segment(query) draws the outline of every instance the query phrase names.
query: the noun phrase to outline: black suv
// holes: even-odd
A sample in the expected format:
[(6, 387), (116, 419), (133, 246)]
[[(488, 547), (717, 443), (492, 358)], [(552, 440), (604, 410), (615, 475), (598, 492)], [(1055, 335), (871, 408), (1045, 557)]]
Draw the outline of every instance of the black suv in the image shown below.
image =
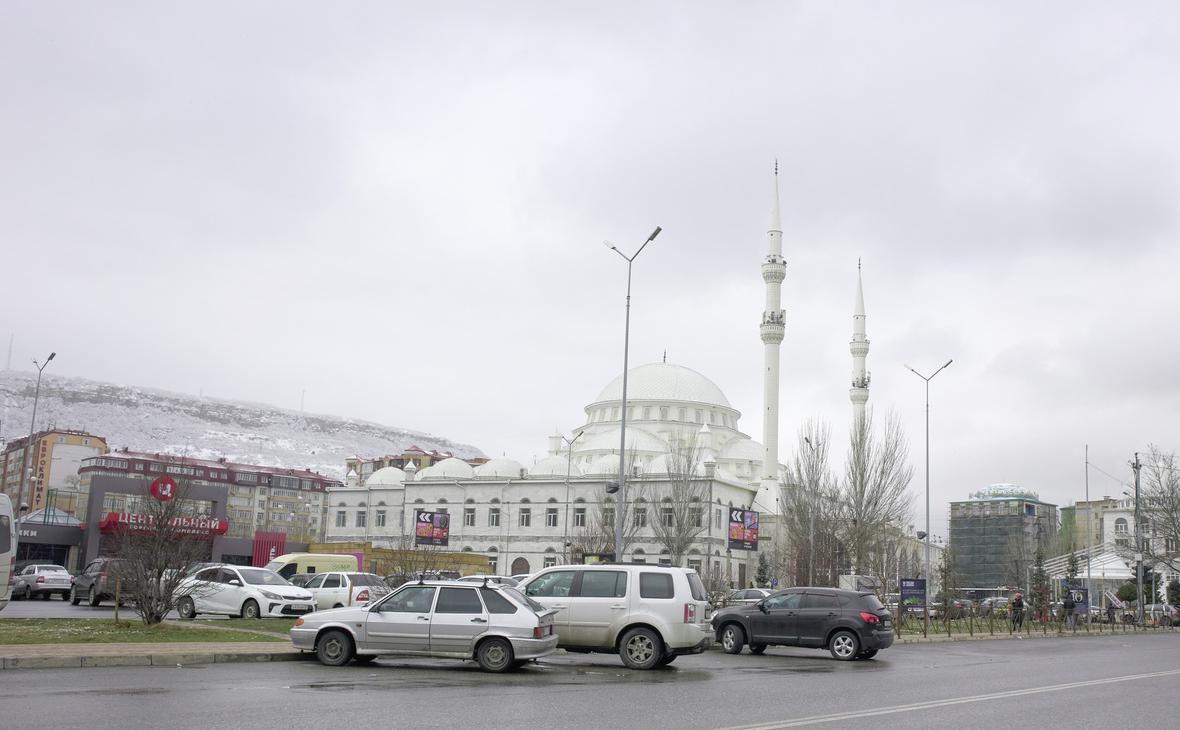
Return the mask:
[(834, 658), (843, 661), (872, 658), (879, 650), (892, 646), (893, 638), (890, 613), (873, 593), (825, 588), (800, 587), (780, 591), (752, 605), (737, 606), (720, 610), (713, 616), (712, 623), (718, 641), (727, 653), (738, 654), (747, 643), (752, 653), (761, 655), (768, 645), (795, 646), (828, 649)]

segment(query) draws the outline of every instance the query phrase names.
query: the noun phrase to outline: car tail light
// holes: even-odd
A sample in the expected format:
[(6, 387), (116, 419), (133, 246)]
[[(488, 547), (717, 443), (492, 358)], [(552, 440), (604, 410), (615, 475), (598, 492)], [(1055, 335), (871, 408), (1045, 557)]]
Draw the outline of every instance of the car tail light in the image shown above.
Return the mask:
[(683, 620), (684, 623), (695, 623), (697, 616), (697, 607), (695, 603), (684, 603)]
[(294, 623), (294, 626), (300, 626), (304, 624), (304, 620), (301, 616), (299, 619), (298, 617)]
[(45, 583), (45, 576), (39, 574), (36, 578), (36, 583), (41, 584)]
[(880, 622), (880, 618), (876, 615), (872, 613), (864, 611), (860, 611), (859, 616), (867, 623), (871, 624), (875, 624)]
[(545, 627), (538, 626), (533, 629), (533, 638), (538, 639), (543, 638), (545, 634)]
[(359, 592), (356, 597), (356, 601), (361, 602), (365, 602), (369, 600), (370, 596), (368, 589), (364, 589)]

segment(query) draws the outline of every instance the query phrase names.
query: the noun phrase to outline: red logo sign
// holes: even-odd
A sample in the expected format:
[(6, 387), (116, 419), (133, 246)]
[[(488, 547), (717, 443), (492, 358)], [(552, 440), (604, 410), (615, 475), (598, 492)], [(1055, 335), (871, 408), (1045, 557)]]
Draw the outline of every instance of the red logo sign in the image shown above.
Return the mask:
[[(199, 517), (174, 517), (169, 521), (178, 536), (187, 536), (206, 539), (211, 539), (216, 535), (226, 534), (228, 527), (228, 521), (201, 516)], [(104, 533), (123, 531), (141, 532), (151, 532), (156, 524), (151, 516), (141, 514), (109, 512), (99, 523), (99, 530)]]
[(175, 496), (176, 484), (174, 480), (168, 476), (161, 476), (154, 480), (150, 486), (150, 494), (159, 501), (166, 501), (170, 500)]

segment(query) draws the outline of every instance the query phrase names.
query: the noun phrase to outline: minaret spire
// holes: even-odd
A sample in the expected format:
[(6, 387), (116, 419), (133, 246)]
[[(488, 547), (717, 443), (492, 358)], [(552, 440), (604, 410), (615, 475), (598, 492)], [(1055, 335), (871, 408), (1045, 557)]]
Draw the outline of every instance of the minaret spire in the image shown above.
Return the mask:
[(858, 258), (857, 285), (853, 318), (853, 334), (850, 343), (850, 352), (853, 358), (852, 383), (849, 393), (855, 418), (863, 419), (869, 395), (870, 376), (866, 368), (866, 358), (871, 344), (866, 336), (866, 320), (861, 271), (861, 263)]
[(785, 334), (785, 311), (781, 307), (781, 290), (786, 271), (786, 265), (782, 253), (782, 228), (780, 219), (778, 163), (775, 159), (774, 191), (769, 229), (767, 235), (768, 252), (761, 267), (762, 278), (766, 288), (765, 307), (759, 332), (764, 346), (764, 415), (763, 430), (764, 450), (762, 470), (762, 484), (756, 499), (756, 507), (763, 511), (777, 511), (779, 468), (778, 448), (780, 361), (780, 346)]

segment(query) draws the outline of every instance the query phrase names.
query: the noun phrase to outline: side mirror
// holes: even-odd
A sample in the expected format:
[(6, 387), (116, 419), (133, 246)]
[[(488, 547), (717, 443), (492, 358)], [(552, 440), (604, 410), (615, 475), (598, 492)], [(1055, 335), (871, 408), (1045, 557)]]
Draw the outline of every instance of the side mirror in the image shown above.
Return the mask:
[(234, 586), (241, 587), (242, 585), (241, 581), (237, 579), (231, 579), (228, 583), (228, 585)]
[(760, 601), (757, 605), (758, 609), (762, 612), (764, 613), (768, 613), (768, 609), (764, 602)]

